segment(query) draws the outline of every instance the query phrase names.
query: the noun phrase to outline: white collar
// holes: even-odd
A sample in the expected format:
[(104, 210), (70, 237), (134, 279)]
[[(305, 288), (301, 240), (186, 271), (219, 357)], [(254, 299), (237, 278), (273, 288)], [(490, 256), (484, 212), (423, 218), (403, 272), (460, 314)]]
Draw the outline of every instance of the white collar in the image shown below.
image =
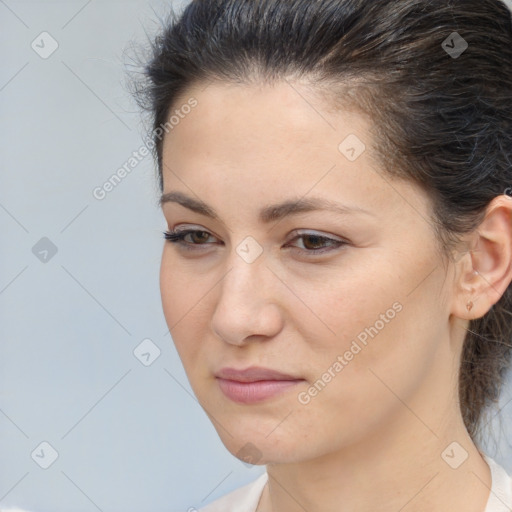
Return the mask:
[(489, 499), (484, 512), (511, 512), (512, 508), (512, 480), (503, 467), (500, 465), (490, 457), (482, 453), (483, 457), (490, 467), (492, 481)]

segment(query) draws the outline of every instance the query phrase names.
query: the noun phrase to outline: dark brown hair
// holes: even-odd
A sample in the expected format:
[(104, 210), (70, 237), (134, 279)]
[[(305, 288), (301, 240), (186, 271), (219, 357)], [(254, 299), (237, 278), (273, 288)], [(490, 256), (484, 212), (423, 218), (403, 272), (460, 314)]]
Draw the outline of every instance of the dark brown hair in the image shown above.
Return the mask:
[[(179, 98), (193, 85), (214, 80), (247, 84), (266, 83), (286, 79), (300, 79), (331, 102), (333, 108), (356, 108), (372, 120), (373, 154), (388, 177), (411, 180), (421, 185), (432, 199), (433, 213), (431, 221), (445, 255), (450, 254), (460, 236), (474, 230), (483, 218), (487, 206), (494, 197), (507, 192), (512, 185), (512, 23), (510, 10), (499, 0), (195, 0), (190, 2), (179, 16), (172, 12), (162, 31), (151, 44), (151, 56), (144, 66), (143, 81), (136, 81), (134, 91), (138, 104), (150, 112), (160, 189), (163, 190), (161, 129)], [(459, 396), (462, 415), (468, 431), (475, 442), (480, 434), (482, 415), (489, 404), (497, 402), (511, 358), (511, 286), (483, 318), (472, 320), (465, 339), (459, 375)]]

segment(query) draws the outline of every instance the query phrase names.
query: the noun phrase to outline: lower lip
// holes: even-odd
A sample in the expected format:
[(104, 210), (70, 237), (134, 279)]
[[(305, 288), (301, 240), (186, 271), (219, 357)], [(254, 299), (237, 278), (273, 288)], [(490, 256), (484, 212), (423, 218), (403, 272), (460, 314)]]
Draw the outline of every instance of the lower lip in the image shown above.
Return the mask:
[(219, 385), (224, 395), (233, 401), (238, 403), (249, 404), (263, 401), (279, 394), (303, 381), (304, 380), (275, 380), (248, 382), (242, 382), (218, 378)]

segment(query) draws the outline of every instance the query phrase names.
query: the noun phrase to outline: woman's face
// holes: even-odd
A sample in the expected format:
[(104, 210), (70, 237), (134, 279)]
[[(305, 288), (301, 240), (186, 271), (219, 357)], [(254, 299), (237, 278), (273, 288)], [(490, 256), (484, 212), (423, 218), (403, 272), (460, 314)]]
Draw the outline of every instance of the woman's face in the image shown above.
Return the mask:
[[(424, 191), (405, 181), (394, 181), (377, 171), (370, 157), (369, 125), (360, 114), (343, 112), (327, 114), (320, 101), (301, 87), (284, 82), (274, 87), (217, 84), (189, 89), (182, 103), (193, 97), (198, 101), (165, 137), (163, 151), (164, 194), (177, 193), (206, 208), (201, 213), (167, 197), (162, 206), (169, 230), (198, 230), (179, 243), (165, 242), (161, 267), (161, 292), (165, 317), (195, 395), (211, 419), (225, 445), (234, 454), (258, 464), (312, 459), (353, 445), (385, 442), (387, 434), (412, 436), (427, 425), (432, 414), (451, 401), (459, 344), (454, 344), (450, 318), (451, 281), (437, 251), (430, 219), (430, 203)], [(285, 375), (261, 372), (231, 373), (257, 367)], [(304, 203), (305, 208), (295, 211), (291, 206)]]

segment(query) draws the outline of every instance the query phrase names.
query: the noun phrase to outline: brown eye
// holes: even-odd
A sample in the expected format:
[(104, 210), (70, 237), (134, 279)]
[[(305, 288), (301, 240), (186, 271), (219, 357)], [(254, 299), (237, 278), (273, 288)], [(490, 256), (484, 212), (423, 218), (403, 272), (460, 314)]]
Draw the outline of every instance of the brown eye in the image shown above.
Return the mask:
[[(214, 238), (209, 232), (200, 230), (186, 229), (188, 230), (180, 230), (168, 232), (164, 232), (164, 237), (167, 242), (174, 243), (185, 249), (192, 250), (200, 250), (204, 248), (208, 245), (212, 245), (212, 242), (207, 242), (209, 237)], [(193, 239), (186, 239), (190, 236)]]
[(301, 233), (291, 241), (302, 240), (303, 247), (292, 246), (292, 248), (300, 250), (302, 253), (319, 254), (332, 250), (347, 244), (347, 242), (343, 240), (339, 240), (313, 233)]
[(208, 239), (210, 235), (208, 232), (204, 231), (192, 231), (189, 233), (192, 237), (193, 241), (199, 244), (205, 243)]
[(303, 239), (305, 248), (314, 250), (320, 248), (324, 247), (324, 245), (325, 241), (330, 239), (316, 235), (303, 235), (301, 238)]

